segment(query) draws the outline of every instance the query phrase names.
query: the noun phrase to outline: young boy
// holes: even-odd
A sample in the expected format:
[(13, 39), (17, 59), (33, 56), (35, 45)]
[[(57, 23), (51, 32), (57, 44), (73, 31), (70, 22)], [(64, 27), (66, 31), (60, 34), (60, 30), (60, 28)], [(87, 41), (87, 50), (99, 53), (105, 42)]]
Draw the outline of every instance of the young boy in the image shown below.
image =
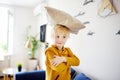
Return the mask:
[(71, 66), (75, 66), (79, 65), (80, 61), (73, 53), (70, 49), (71, 48), (64, 47), (64, 45), (69, 37), (70, 33), (70, 31), (67, 27), (60, 25), (55, 25), (55, 27), (53, 29), (53, 36), (54, 44), (45, 51), (46, 59), (46, 80), (71, 80), (70, 72)]

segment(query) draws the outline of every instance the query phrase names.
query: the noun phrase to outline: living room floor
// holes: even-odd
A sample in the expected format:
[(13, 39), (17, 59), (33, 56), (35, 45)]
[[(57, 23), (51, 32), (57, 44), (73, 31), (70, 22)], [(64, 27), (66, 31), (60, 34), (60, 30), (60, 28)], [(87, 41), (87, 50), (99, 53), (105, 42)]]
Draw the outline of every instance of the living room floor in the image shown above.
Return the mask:
[(0, 80), (5, 80), (2, 78), (0, 78)]
[(0, 77), (0, 80), (4, 80), (4, 78)]
[[(4, 80), (5, 79), (1, 77), (0, 80)], [(13, 78), (11, 80), (15, 80)], [(9, 80), (11, 79), (7, 79)]]

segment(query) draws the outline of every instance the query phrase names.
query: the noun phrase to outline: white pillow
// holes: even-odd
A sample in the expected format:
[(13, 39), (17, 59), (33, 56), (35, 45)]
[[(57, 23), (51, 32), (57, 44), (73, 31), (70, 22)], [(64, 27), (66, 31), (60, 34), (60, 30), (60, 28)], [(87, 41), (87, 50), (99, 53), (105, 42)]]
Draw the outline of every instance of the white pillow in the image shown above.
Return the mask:
[(80, 29), (85, 28), (85, 26), (77, 19), (73, 17), (67, 13), (64, 12), (60, 10), (58, 10), (54, 8), (49, 7), (45, 7), (47, 11), (47, 13), (51, 23), (55, 25), (56, 24), (60, 24), (65, 26), (69, 28), (71, 32), (72, 33), (77, 34), (78, 33)]

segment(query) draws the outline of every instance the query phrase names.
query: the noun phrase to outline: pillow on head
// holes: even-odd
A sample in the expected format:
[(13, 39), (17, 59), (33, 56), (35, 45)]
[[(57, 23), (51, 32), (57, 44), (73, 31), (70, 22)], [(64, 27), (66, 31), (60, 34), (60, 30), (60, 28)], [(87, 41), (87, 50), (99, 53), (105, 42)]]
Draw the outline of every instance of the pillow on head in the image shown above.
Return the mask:
[(72, 80), (92, 80), (83, 73), (79, 73), (81, 74), (76, 75), (74, 79)]
[(85, 27), (80, 21), (68, 14), (62, 11), (58, 10), (54, 8), (49, 7), (45, 7), (47, 11), (47, 13), (49, 17), (51, 23), (55, 25), (56, 24), (64, 25), (65, 26), (69, 28), (71, 32), (72, 33), (77, 34), (78, 33), (80, 29), (85, 28)]

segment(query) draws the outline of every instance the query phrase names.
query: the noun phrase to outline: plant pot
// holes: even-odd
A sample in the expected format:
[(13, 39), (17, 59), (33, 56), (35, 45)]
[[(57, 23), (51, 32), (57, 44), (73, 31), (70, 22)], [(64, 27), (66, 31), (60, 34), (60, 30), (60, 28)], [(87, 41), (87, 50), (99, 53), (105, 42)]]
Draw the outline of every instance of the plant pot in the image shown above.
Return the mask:
[(22, 66), (18, 66), (18, 72), (21, 72), (22, 70)]
[(29, 59), (28, 62), (28, 70), (35, 70), (36, 69), (38, 64), (38, 60), (36, 59)]

